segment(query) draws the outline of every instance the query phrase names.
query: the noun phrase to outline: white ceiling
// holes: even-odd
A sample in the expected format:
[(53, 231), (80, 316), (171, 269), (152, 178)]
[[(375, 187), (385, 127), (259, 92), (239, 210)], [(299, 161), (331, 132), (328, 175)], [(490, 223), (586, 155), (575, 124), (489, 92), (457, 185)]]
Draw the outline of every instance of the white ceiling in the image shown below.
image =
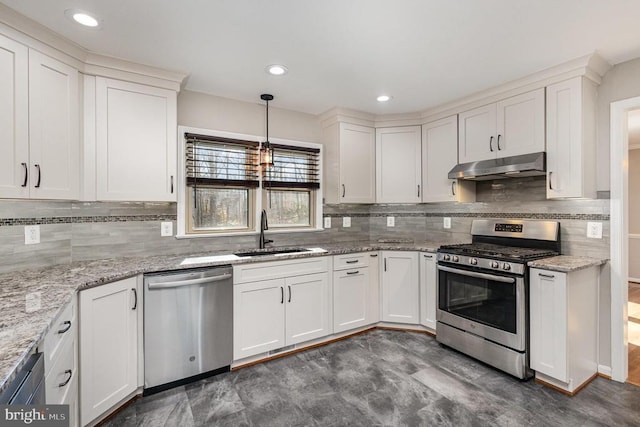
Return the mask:
[[(275, 95), (274, 106), (318, 114), (336, 106), (351, 108), (377, 114), (415, 112), (456, 99), (596, 51), (613, 65), (640, 56), (640, 0), (257, 0), (0, 0), (4, 4), (46, 26), (91, 51), (159, 67), (189, 72), (186, 89), (247, 101), (260, 103), (259, 94), (267, 92)], [(97, 14), (103, 24), (96, 30), (82, 28), (65, 17), (64, 11), (73, 7)], [(280, 77), (266, 75), (264, 68), (273, 63), (286, 64), (290, 73)], [(393, 99), (384, 105), (374, 99), (382, 93), (393, 95)]]

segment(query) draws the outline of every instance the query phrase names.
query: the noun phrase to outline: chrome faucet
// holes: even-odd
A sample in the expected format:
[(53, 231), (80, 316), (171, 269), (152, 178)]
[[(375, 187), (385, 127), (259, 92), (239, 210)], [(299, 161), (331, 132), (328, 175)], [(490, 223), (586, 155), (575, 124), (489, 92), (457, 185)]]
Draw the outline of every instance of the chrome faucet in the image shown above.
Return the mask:
[(266, 240), (265, 238), (264, 231), (269, 229), (268, 228), (268, 223), (266, 210), (263, 209), (261, 213), (261, 218), (259, 244), (259, 249), (263, 249), (265, 248), (265, 244), (274, 242), (272, 241), (274, 240)]

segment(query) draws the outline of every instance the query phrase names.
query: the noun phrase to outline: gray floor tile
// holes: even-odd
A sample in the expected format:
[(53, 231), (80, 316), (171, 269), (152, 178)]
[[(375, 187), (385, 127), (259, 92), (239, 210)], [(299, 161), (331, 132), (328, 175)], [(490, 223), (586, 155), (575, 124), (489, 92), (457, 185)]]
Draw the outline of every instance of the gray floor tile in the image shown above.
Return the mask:
[(382, 330), (376, 330), (341, 341), (210, 378), (140, 399), (113, 417), (105, 424), (112, 427), (147, 426), (375, 426), (640, 426), (640, 388), (597, 378), (577, 395), (570, 397), (531, 381), (523, 382), (464, 355), (438, 344), (434, 338), (424, 334)]

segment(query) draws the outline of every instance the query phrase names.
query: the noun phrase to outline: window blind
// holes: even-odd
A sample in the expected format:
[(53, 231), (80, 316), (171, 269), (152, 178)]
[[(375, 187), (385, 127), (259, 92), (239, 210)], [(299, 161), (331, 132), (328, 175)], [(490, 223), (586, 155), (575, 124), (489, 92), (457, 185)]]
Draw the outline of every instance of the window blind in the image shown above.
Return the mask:
[(275, 144), (270, 144), (274, 151), (274, 155), (273, 160), (274, 166), (263, 170), (263, 186), (266, 188), (297, 188), (316, 189), (320, 188), (320, 175), (319, 171), (320, 157), (320, 150), (315, 148), (300, 147)]
[(186, 186), (210, 185), (225, 186), (238, 186), (254, 188), (259, 186), (258, 150), (259, 144), (258, 142), (211, 136), (185, 133), (186, 147), (185, 153), (186, 157)]

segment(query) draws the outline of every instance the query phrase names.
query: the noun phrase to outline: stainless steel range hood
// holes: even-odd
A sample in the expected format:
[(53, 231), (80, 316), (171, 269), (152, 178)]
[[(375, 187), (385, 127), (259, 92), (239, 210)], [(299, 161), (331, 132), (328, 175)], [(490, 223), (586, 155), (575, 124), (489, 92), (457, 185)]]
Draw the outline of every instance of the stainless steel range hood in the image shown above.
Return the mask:
[(452, 169), (448, 174), (448, 179), (490, 180), (517, 177), (539, 176), (546, 174), (546, 157), (544, 152), (536, 153), (474, 162), (459, 164)]

